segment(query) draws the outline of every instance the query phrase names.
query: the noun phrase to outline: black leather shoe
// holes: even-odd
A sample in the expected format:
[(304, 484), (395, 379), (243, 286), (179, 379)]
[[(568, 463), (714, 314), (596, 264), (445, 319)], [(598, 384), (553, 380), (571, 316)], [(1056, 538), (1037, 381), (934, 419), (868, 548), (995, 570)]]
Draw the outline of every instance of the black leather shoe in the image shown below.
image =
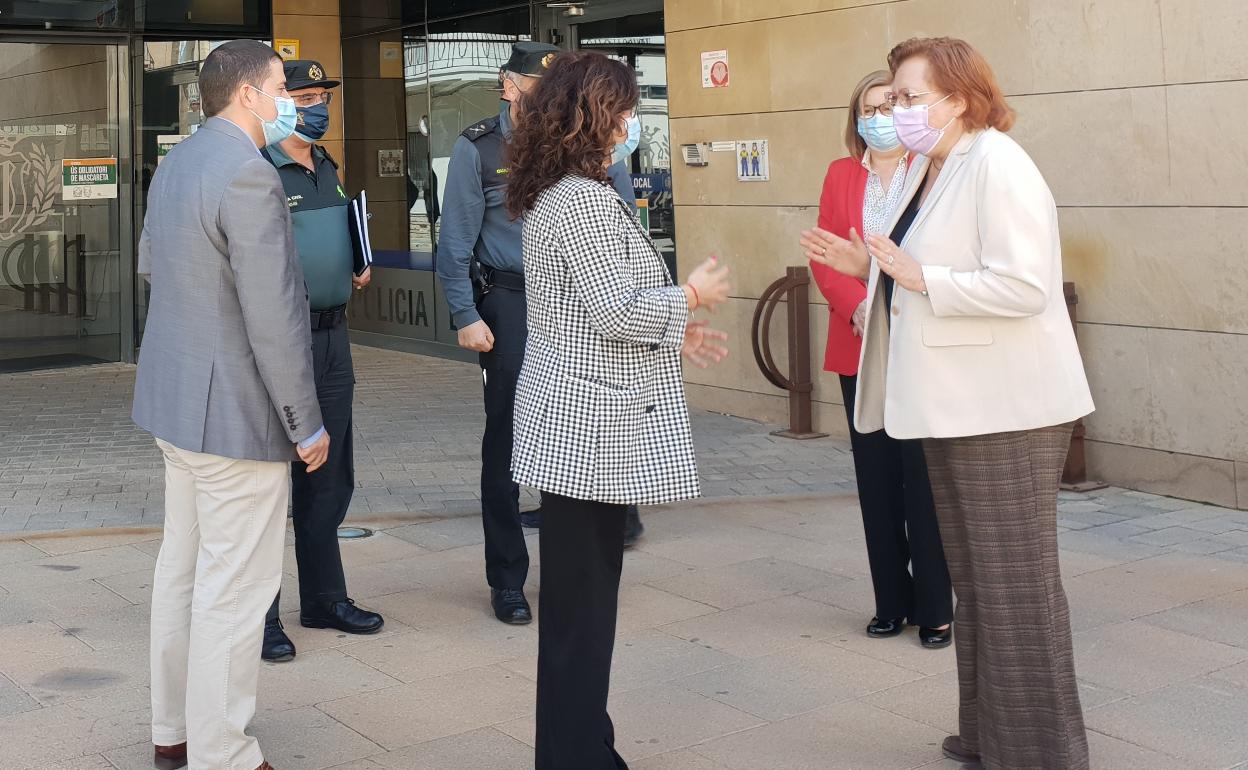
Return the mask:
[(877, 617), (872, 619), (871, 623), (867, 626), (867, 634), (872, 637), (880, 638), (893, 637), (901, 634), (905, 626), (905, 618), (894, 618), (881, 620)]
[(491, 602), (496, 617), (502, 622), (514, 625), (526, 625), (532, 621), (532, 614), (530, 606), (522, 590), (518, 589), (491, 589)]
[(949, 758), (974, 768), (981, 767), (980, 762), (980, 755), (969, 750), (964, 747), (959, 736), (947, 736), (942, 743), (942, 751)]
[(347, 599), (311, 608), (301, 608), (301, 624), (308, 628), (330, 628), (352, 634), (373, 634), (379, 632), (384, 624), (384, 619), (380, 614), (362, 609), (356, 606), (354, 600)]
[(952, 642), (952, 625), (940, 630), (928, 627), (920, 627), (919, 631), (919, 635), (922, 646), (929, 649), (941, 649), (949, 646)]
[(541, 517), (541, 509), (540, 507), (531, 511), (522, 511), (520, 514), (520, 520), (523, 528), (532, 529), (540, 529)]
[(639, 512), (635, 506), (630, 506), (626, 515), (624, 546), (625, 551), (635, 546), (644, 533), (645, 529), (640, 519)]
[(262, 659), (271, 662), (286, 662), (294, 659), (296, 655), (296, 649), (293, 643), (286, 634), (280, 620), (266, 621), (262, 649)]

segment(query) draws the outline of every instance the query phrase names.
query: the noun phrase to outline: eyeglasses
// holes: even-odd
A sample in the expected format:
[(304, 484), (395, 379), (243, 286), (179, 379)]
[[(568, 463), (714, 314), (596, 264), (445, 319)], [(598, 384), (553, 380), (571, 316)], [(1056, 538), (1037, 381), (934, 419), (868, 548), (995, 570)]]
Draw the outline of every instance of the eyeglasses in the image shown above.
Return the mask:
[(329, 91), (319, 94), (308, 93), (304, 94), (292, 94), (291, 97), (297, 106), (306, 108), (322, 104), (328, 105), (332, 102), (334, 94)]
[(921, 97), (938, 93), (930, 90), (926, 91), (914, 92), (904, 91), (892, 93), (890, 96), (893, 106), (908, 109), (912, 107), (915, 99)]
[[(877, 113), (887, 117), (892, 115), (893, 107), (890, 100), (880, 105), (863, 105), (859, 113), (862, 118), (867, 119), (873, 118)], [(888, 97), (891, 100), (892, 96)]]

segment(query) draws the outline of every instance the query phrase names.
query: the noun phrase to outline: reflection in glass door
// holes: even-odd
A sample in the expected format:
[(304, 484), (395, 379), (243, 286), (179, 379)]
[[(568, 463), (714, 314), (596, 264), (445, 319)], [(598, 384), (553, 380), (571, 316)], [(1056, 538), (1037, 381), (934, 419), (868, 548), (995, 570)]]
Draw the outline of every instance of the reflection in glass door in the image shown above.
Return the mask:
[(128, 250), (129, 238), (123, 234), (121, 213), (129, 191), (121, 131), (125, 66), (124, 49), (110, 44), (0, 43), (0, 370), (128, 358), (123, 351), (123, 321), (130, 319), (130, 293), (121, 273), (129, 268), (128, 254), (123, 265), (123, 248)]
[[(640, 92), (637, 114), (642, 127), (640, 144), (631, 161), (634, 188), (640, 213), (672, 275), (676, 276), (676, 252), (672, 179), (672, 157), (669, 134), (666, 44), (662, 11), (602, 19), (573, 26), (578, 48), (599, 51), (623, 61), (636, 71)], [(607, 13), (610, 7), (600, 7), (600, 12)]]

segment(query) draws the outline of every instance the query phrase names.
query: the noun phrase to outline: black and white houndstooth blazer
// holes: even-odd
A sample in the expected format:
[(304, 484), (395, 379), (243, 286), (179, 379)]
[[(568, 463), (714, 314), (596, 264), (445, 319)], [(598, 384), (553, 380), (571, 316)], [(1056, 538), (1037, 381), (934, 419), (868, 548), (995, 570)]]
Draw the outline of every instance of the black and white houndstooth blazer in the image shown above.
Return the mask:
[(637, 218), (612, 188), (587, 178), (569, 175), (540, 195), (523, 228), (523, 255), (528, 307), (528, 340), (515, 403), (513, 474), (516, 482), (570, 498), (620, 504), (655, 504), (699, 496), (700, 490), (682, 379), (680, 352), (689, 313), (683, 289), (672, 284), (661, 258)]

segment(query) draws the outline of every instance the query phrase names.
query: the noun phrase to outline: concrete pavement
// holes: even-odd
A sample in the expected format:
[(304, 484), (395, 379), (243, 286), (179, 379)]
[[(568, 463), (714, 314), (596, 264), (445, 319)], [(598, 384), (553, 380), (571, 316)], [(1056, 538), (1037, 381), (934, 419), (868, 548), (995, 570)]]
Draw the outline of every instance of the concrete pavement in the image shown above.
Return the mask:
[[(957, 767), (939, 757), (939, 741), (956, 725), (953, 651), (923, 651), (912, 632), (893, 640), (871, 640), (862, 632), (873, 605), (858, 512), (851, 494), (829, 496), (710, 500), (648, 510), (648, 537), (626, 558), (611, 706), (621, 751), (635, 770), (844, 770)], [(491, 618), (482, 573), (479, 521), (473, 515), (435, 519), (409, 513), (369, 520), (379, 534), (343, 544), (353, 596), (388, 616), (382, 635), (361, 638), (300, 628), (293, 612), (286, 619), (300, 654), (294, 662), (263, 667), (255, 732), (277, 770), (494, 770), (531, 768), (537, 627), (506, 627)], [(1176, 544), (1146, 544), (1073, 529), (1063, 533), (1062, 559), (1075, 620), (1077, 661), (1096, 769), (1245, 768), (1248, 756), (1248, 564), (1184, 551)], [(151, 570), (159, 542), (153, 531), (96, 529), (86, 534), (6, 535), (0, 547), (0, 769), (133, 770), (149, 767), (147, 633)], [(287, 548), (285, 590), (296, 597), (293, 553)], [(1242, 529), (1201, 538), (1240, 542)]]

